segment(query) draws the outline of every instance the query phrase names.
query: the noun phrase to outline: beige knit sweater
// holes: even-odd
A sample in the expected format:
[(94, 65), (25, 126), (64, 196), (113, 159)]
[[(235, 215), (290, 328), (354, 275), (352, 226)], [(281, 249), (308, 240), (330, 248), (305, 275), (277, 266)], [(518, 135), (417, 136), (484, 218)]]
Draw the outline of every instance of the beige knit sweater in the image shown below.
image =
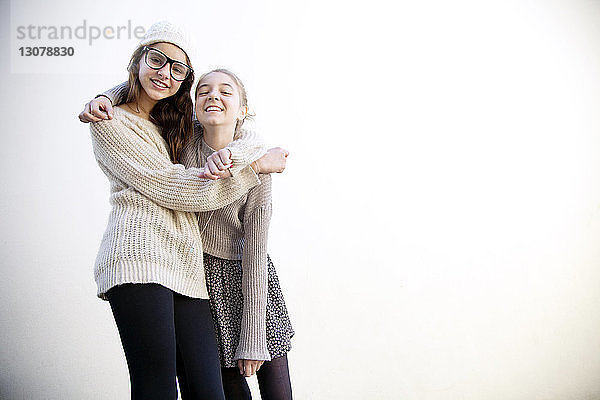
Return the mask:
[[(256, 174), (247, 165), (264, 154), (264, 147), (252, 133), (245, 132), (240, 139), (229, 146), (234, 164), (232, 178), (215, 181), (199, 178), (200, 169), (171, 164), (167, 147), (158, 127), (150, 122), (116, 106), (113, 120), (104, 120), (90, 125), (94, 151), (98, 164), (110, 181), (110, 202), (112, 206), (106, 230), (94, 265), (99, 298), (105, 299), (106, 291), (117, 285), (127, 283), (158, 283), (184, 295), (197, 298), (208, 298), (202, 258), (203, 250), (195, 212), (218, 209), (245, 195), (249, 189), (260, 182)], [(194, 164), (194, 154), (187, 145), (183, 155), (185, 164)]]

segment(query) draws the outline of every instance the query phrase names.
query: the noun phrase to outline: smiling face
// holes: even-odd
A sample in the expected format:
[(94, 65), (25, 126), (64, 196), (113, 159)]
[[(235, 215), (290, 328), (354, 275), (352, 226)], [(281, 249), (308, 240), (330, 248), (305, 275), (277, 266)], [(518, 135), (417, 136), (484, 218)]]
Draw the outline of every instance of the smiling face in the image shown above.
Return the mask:
[(240, 92), (236, 83), (230, 76), (222, 72), (210, 72), (203, 77), (197, 86), (196, 95), (196, 115), (199, 122), (205, 127), (216, 126), (230, 127), (234, 130), (238, 121), (244, 118), (246, 111), (246, 107), (241, 104)]
[[(177, 81), (172, 78), (170, 70), (171, 66), (168, 61), (162, 68), (157, 70), (149, 67), (145, 60), (147, 54), (143, 54), (142, 58), (139, 62), (139, 80), (144, 92), (151, 100), (156, 101), (172, 96), (178, 91), (181, 85), (182, 81)], [(185, 52), (178, 47), (170, 43), (156, 43), (148, 46), (148, 47), (160, 50), (169, 57), (185, 64), (189, 64)]]

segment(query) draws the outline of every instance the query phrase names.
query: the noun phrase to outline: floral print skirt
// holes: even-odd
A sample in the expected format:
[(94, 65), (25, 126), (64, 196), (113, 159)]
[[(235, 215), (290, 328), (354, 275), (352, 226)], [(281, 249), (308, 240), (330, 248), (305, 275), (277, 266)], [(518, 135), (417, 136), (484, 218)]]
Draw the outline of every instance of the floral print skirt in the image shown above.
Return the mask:
[[(204, 253), (204, 267), (212, 314), (216, 332), (220, 358), (222, 367), (236, 367), (238, 362), (233, 359), (239, 342), (243, 307), (242, 280), (242, 264), (240, 260), (227, 260)], [(285, 355), (291, 349), (291, 339), (294, 334), (276, 272), (275, 268), (270, 257), (267, 254), (268, 272), (268, 283), (266, 315), (266, 329), (267, 347), (272, 359)]]

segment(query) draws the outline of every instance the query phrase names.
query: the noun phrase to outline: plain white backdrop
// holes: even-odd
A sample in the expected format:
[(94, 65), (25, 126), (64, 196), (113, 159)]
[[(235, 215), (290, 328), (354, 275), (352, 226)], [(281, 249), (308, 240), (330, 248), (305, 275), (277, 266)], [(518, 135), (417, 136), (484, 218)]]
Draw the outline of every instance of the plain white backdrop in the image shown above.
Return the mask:
[(0, 397), (8, 399), (126, 399), (129, 395), (127, 368), (109, 305), (97, 299), (92, 266), (108, 215), (108, 184), (93, 158), (88, 128), (76, 118), (88, 98), (126, 79), (126, 65), (137, 40), (75, 41), (76, 57), (22, 59), (18, 46), (62, 45), (68, 42), (16, 41), (16, 25), (48, 25), (121, 25), (129, 21), (147, 27), (156, 20), (170, 19), (184, 23), (196, 38), (195, 71), (224, 66), (236, 71), (246, 84), (257, 127), (269, 144), (286, 147), (291, 153), (286, 173), (274, 177), (274, 213), (269, 248), (278, 270), (296, 333), (289, 359), (296, 400), (374, 399), (433, 400), (600, 400), (600, 197), (600, 2), (591, 0), (381, 1), (319, 1), (125, 2), (3, 0), (2, 5), (1, 171), (0, 222), (2, 226), (0, 284)]

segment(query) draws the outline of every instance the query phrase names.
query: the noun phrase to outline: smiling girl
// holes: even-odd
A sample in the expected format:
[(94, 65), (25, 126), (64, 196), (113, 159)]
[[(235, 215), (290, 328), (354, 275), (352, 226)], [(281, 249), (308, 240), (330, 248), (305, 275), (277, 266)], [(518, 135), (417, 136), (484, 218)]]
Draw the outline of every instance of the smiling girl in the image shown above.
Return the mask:
[[(198, 214), (204, 248), (204, 264), (213, 318), (216, 326), (218, 347), (222, 368), (223, 385), (227, 400), (251, 399), (250, 391), (245, 378), (257, 373), (258, 381), (262, 399), (288, 400), (292, 398), (287, 358), (287, 353), (290, 349), (290, 339), (294, 335), (274, 266), (267, 252), (267, 240), (271, 211), (271, 175), (260, 175), (261, 184), (249, 190), (247, 194), (234, 202), (220, 209)], [(224, 147), (237, 137), (248, 114), (247, 96), (244, 86), (236, 75), (225, 69), (216, 69), (201, 76), (196, 89), (196, 115), (205, 132), (198, 145), (202, 159)]]

